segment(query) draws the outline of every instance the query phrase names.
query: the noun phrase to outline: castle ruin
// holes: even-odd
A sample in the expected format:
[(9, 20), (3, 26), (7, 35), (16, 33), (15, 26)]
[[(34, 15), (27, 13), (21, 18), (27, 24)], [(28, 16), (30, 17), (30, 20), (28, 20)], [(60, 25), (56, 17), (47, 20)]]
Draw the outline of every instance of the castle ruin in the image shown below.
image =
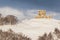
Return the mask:
[(39, 10), (38, 12), (38, 16), (35, 17), (37, 18), (51, 18), (51, 16), (46, 16), (46, 10)]

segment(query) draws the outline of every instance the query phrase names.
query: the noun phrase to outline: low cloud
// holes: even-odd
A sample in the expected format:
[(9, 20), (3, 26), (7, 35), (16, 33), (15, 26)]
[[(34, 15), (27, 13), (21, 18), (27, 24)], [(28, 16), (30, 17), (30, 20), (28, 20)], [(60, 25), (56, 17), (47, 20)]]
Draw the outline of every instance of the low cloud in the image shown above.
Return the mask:
[(10, 7), (3, 7), (1, 8), (0, 9), (0, 13), (4, 16), (9, 15), (13, 15), (17, 17), (19, 18), (17, 19), (21, 19), (20, 20), (24, 18), (25, 18), (25, 17), (22, 11), (20, 9), (20, 11), (12, 8)]
[[(4, 16), (8, 15), (12, 15), (16, 16), (19, 20), (26, 19), (35, 18), (38, 14), (38, 10), (34, 9), (29, 10), (25, 10), (25, 12), (21, 10), (14, 9), (10, 7), (3, 7), (1, 8), (0, 9), (0, 13)], [(51, 11), (47, 11), (47, 13), (46, 11), (47, 15), (53, 16), (53, 18), (56, 18), (59, 19), (60, 13), (55, 12)], [(58, 17), (59, 18), (57, 18), (57, 17)]]
[(60, 15), (59, 13), (51, 11), (47, 11), (47, 15), (50, 15), (55, 16)]

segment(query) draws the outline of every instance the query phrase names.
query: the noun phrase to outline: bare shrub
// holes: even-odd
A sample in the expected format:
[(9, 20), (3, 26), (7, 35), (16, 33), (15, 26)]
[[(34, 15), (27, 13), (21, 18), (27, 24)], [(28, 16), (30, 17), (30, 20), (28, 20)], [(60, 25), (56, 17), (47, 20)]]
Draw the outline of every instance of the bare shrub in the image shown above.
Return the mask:
[[(60, 38), (60, 30), (57, 28), (55, 28), (54, 32), (50, 32), (47, 36), (46, 32), (43, 36), (39, 36), (38, 40), (59, 40)], [(54, 38), (54, 36), (55, 36), (55, 37)]]
[(47, 37), (47, 40), (54, 40), (53, 35), (50, 33), (52, 32), (50, 32)]
[(56, 27), (54, 33), (57, 37), (58, 38), (60, 39), (60, 30), (57, 28)]
[(0, 30), (0, 40), (32, 40), (26, 36), (22, 35), (23, 34), (19, 34), (9, 31), (11, 32), (7, 31), (3, 32), (4, 31)]
[(38, 40), (47, 40), (47, 36), (46, 32), (43, 36), (39, 36)]
[(46, 32), (43, 36), (39, 36), (38, 40), (54, 40), (54, 39), (51, 33), (50, 32), (47, 36)]
[(54, 33), (56, 34), (60, 33), (60, 30), (57, 28), (55, 28)]

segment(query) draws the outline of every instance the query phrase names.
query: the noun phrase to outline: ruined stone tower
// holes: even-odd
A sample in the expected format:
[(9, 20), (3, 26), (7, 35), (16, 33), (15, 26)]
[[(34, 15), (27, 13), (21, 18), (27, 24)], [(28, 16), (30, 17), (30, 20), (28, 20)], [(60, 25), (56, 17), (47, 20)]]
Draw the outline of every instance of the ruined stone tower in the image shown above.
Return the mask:
[(51, 16), (46, 16), (46, 10), (39, 10), (38, 12), (38, 16), (35, 17), (37, 18), (51, 18)]

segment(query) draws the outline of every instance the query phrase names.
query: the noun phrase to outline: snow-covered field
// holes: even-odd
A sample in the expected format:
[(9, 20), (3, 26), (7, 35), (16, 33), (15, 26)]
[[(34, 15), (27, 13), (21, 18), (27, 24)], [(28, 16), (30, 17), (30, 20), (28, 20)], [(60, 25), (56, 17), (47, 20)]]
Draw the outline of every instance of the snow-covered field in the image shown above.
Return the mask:
[(22, 33), (29, 37), (33, 40), (37, 40), (39, 35), (40, 36), (41, 36), (45, 33), (49, 34), (47, 33), (52, 32), (53, 32), (55, 28), (56, 28), (60, 29), (60, 20), (50, 19), (39, 19), (33, 18), (35, 19), (31, 19), (27, 20), (29, 19), (24, 20), (20, 23), (15, 25), (6, 25), (0, 26), (0, 29), (4, 30), (2, 31), (6, 31), (10, 29), (11, 29), (15, 32), (18, 33)]

